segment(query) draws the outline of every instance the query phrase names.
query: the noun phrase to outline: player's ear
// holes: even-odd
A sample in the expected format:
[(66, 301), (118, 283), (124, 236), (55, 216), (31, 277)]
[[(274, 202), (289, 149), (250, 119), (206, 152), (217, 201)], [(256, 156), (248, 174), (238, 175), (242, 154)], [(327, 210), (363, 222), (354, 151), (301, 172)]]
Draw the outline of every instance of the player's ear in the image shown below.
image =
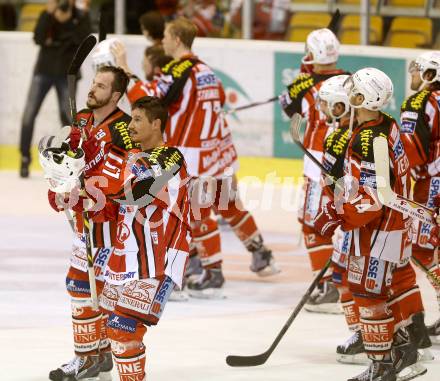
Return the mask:
[(119, 92), (116, 92), (116, 91), (112, 93), (112, 100), (117, 103), (118, 103), (120, 99), (122, 96), (123, 95)]
[(157, 132), (161, 133), (161, 120), (159, 119), (154, 119), (152, 124), (154, 131), (158, 131)]

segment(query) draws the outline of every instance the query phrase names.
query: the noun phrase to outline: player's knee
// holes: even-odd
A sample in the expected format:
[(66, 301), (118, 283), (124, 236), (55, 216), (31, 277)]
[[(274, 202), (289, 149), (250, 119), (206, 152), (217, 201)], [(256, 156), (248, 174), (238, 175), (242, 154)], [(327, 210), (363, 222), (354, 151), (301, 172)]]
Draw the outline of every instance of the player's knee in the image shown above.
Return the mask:
[(82, 274), (71, 274), (70, 270), (66, 278), (66, 287), (67, 291), (71, 297), (86, 298), (90, 298), (90, 286), (86, 272), (83, 276)]
[(142, 341), (147, 329), (145, 326), (136, 319), (117, 313), (112, 313), (108, 319), (107, 328), (107, 334), (109, 339), (110, 339), (112, 351), (117, 356), (125, 357), (138, 354), (144, 351), (144, 346)]

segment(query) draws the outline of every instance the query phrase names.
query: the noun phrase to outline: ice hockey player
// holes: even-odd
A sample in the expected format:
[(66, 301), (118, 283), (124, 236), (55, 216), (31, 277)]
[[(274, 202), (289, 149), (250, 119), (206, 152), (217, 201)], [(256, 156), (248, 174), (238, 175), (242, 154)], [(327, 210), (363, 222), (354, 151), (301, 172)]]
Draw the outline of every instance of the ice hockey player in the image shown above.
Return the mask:
[[(440, 51), (422, 53), (417, 59), (410, 64), (409, 71), (411, 78), (411, 89), (417, 91), (403, 102), (401, 109), (401, 128), (402, 140), (410, 163), (412, 179), (415, 181), (413, 195), (414, 200), (431, 208), (435, 207), (434, 200), (440, 189), (440, 111), (439, 107), (440, 95)], [(417, 259), (435, 275), (440, 277), (440, 268), (438, 264), (438, 253), (429, 241), (432, 227), (428, 224), (414, 220), (413, 256)], [(440, 344), (440, 317), (435, 323), (427, 328), (432, 341)], [(431, 282), (435, 290), (440, 310), (440, 286)]]
[(101, 298), (101, 307), (110, 314), (107, 328), (115, 363), (121, 380), (146, 380), (146, 347), (143, 343), (143, 338), (148, 328), (157, 324), (163, 312), (174, 286), (181, 287), (189, 251), (190, 233), (190, 205), (188, 195), (189, 180), (183, 155), (177, 148), (164, 144), (162, 135), (167, 119), (167, 110), (157, 98), (145, 97), (132, 104), (132, 120), (129, 125), (130, 135), (135, 143), (139, 143), (142, 151), (125, 151), (115, 145), (110, 150), (103, 165), (103, 170), (99, 172), (107, 182), (107, 186), (98, 185), (106, 197), (119, 203), (118, 230), (116, 247), (109, 262), (106, 281)]
[[(326, 139), (324, 146), (323, 164), (335, 180), (339, 181), (339, 187), (335, 189), (335, 185), (325, 179), (325, 183), (330, 185), (324, 188), (324, 192), (337, 204), (343, 202), (343, 169), (345, 154), (350, 138), (350, 114), (346, 114), (350, 111), (349, 100), (343, 85), (348, 76), (342, 75), (332, 77), (324, 82), (319, 91), (318, 100), (320, 108), (328, 117), (328, 122), (337, 124), (335, 129)], [(352, 231), (346, 231), (341, 227), (332, 256), (333, 268), (332, 279), (339, 292), (347, 324), (353, 335), (342, 345), (338, 345), (336, 350), (338, 361), (345, 363), (365, 363), (367, 360), (360, 330), (359, 309), (348, 286), (347, 271), (347, 264), (351, 241)], [(409, 261), (405, 261), (402, 265), (398, 265), (393, 275), (393, 281), (391, 285), (391, 294), (388, 304), (396, 309), (396, 326), (406, 327), (415, 345), (420, 349), (425, 349), (431, 345), (423, 321), (423, 306), (419, 288), (416, 283), (416, 275)], [(433, 359), (429, 351), (425, 351), (423, 360)]]
[[(350, 106), (348, 96), (343, 86), (349, 75), (336, 75), (324, 81), (318, 92), (317, 105), (321, 112), (325, 113), (330, 132), (325, 140), (322, 164), (332, 177), (323, 176), (324, 185), (323, 192), (336, 204), (343, 202), (344, 193), (343, 189), (344, 163), (346, 151), (351, 136), (349, 127), (350, 123)], [(337, 350), (337, 361), (351, 363), (365, 362), (366, 358), (360, 331), (358, 309), (348, 285), (347, 272), (348, 258), (352, 232), (341, 226), (336, 236), (332, 257), (332, 281), (338, 292), (348, 328), (355, 334), (348, 340), (347, 345), (338, 345)], [(325, 303), (317, 304), (314, 308), (325, 307)]]
[(395, 381), (402, 370), (411, 366), (411, 378), (426, 373), (426, 369), (417, 364), (417, 347), (411, 343), (407, 331), (403, 328), (398, 330), (396, 325), (397, 315), (402, 313), (399, 301), (389, 302), (393, 291), (391, 286), (397, 271), (396, 267), (408, 262), (411, 254), (411, 244), (409, 235), (410, 219), (405, 217), (400, 213), (378, 203), (375, 193), (376, 180), (374, 158), (372, 144), (375, 137), (380, 136), (386, 137), (390, 148), (389, 157), (394, 179), (393, 188), (396, 193), (406, 195), (409, 190), (409, 166), (400, 137), (399, 127), (393, 118), (380, 111), (392, 97), (393, 85), (388, 76), (380, 70), (372, 68), (366, 68), (358, 71), (347, 80), (344, 86), (349, 98), (350, 106), (356, 110), (356, 122), (346, 152), (344, 168), (346, 195), (341, 204), (330, 201), (322, 207), (315, 219), (315, 226), (321, 234), (330, 236), (340, 224), (347, 231), (352, 231), (348, 261), (348, 284), (359, 310), (359, 320), (363, 343), (368, 356), (372, 361), (369, 367), (360, 375), (350, 378), (349, 381)]
[[(103, 376), (112, 369), (110, 346), (105, 327), (108, 317), (107, 315), (93, 309), (90, 300), (90, 293), (82, 215), (83, 199), (73, 206), (76, 213), (74, 218), (75, 228), (71, 259), (66, 281), (67, 290), (71, 298), (72, 316), (75, 357), (69, 362), (50, 372), (49, 377), (53, 381), (72, 380)], [(97, 71), (88, 94), (87, 108), (77, 113), (77, 122), (89, 138), (81, 144), (88, 160), (85, 164), (84, 174), (87, 179), (92, 169), (96, 173), (102, 164), (103, 158), (107, 155), (110, 146), (116, 146), (123, 150), (130, 150), (135, 147), (128, 133), (128, 124), (131, 118), (116, 106), (125, 91), (129, 80), (123, 70), (105, 65)], [(92, 214), (91, 220), (90, 233), (95, 254), (94, 263), (98, 294), (102, 291), (106, 267), (115, 243), (116, 221), (118, 208), (108, 202), (105, 208)], [(57, 152), (58, 158), (53, 155), (40, 155), (40, 160), (50, 183), (61, 185), (51, 190), (63, 193), (72, 191), (63, 187), (63, 184), (76, 184), (78, 171), (69, 172), (60, 177), (69, 167), (63, 167), (65, 161), (73, 160), (66, 152), (62, 153)], [(81, 135), (78, 128), (73, 128), (69, 137), (70, 150), (77, 150)], [(49, 200), (52, 207), (58, 212), (66, 207), (66, 202), (57, 202), (56, 194), (49, 190)]]
[[(220, 296), (224, 280), (221, 268), (222, 260), (220, 241), (220, 235), (216, 221), (210, 216), (214, 206), (230, 223), (235, 233), (252, 253), (251, 270), (257, 273), (265, 272), (272, 273), (274, 261), (271, 251), (266, 248), (253, 218), (249, 212), (235, 208), (235, 199), (228, 199), (232, 192), (223, 199), (221, 195), (221, 183), (216, 181), (216, 177), (221, 169), (219, 165), (221, 135), (226, 126), (221, 112), (225, 99), (224, 91), (220, 81), (212, 70), (190, 51), (197, 32), (196, 26), (190, 21), (184, 18), (180, 18), (166, 24), (163, 42), (165, 53), (175, 58), (169, 64), (162, 68), (162, 74), (157, 82), (157, 94), (167, 106), (170, 117), (165, 130), (166, 143), (177, 147), (182, 151), (188, 166), (188, 173), (196, 179), (192, 183), (192, 229), (194, 248), (191, 252), (199, 254), (203, 267), (203, 272), (197, 279), (187, 285), (192, 296), (199, 297)], [(208, 189), (213, 197), (205, 203)]]
[[(306, 119), (307, 124), (304, 136), (304, 146), (320, 161), (322, 160), (324, 139), (328, 131), (325, 115), (317, 108), (316, 99), (320, 87), (325, 80), (335, 75), (348, 74), (336, 67), (339, 54), (339, 42), (336, 36), (328, 29), (324, 28), (313, 31), (308, 35), (305, 48), (306, 54), (301, 62), (307, 67), (313, 66), (312, 73), (300, 73), (288, 87), (286, 92), (280, 96), (280, 103), (285, 113), (290, 117), (295, 113), (299, 113)], [(322, 189), (320, 185), (320, 169), (308, 158), (304, 156), (304, 195), (303, 206), (298, 212), (298, 218), (301, 224), (305, 243), (313, 272), (319, 272), (323, 267), (332, 254), (333, 246), (331, 238), (321, 237), (313, 227), (313, 221), (322, 199)], [(339, 296), (337, 291), (330, 279), (331, 275), (330, 270), (319, 286), (319, 293), (314, 293), (305, 306), (305, 310), (324, 313), (341, 313), (341, 308), (338, 302)]]

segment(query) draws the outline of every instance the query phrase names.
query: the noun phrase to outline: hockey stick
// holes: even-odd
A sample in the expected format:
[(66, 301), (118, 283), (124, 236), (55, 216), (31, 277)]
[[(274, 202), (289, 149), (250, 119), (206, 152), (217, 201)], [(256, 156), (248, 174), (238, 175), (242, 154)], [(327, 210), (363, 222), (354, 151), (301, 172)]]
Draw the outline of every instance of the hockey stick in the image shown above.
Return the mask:
[(373, 142), (373, 146), (375, 165), (377, 188), (379, 199), (383, 204), (390, 208), (410, 216), (428, 224), (435, 225), (434, 211), (422, 204), (420, 204), (395, 193), (391, 188), (390, 183), (388, 143), (385, 137), (376, 137)]
[(340, 184), (328, 171), (316, 157), (303, 146), (301, 139), (300, 132), (302, 117), (300, 113), (294, 113), (291, 119), (290, 128), (290, 134), (293, 140), (306, 156), (312, 160), (314, 164), (318, 166), (326, 177), (332, 182), (339, 191), (344, 191), (343, 187)]
[[(79, 47), (74, 57), (68, 70), (68, 81), (69, 103), (73, 126), (77, 126), (76, 115), (77, 115), (76, 102), (76, 81), (78, 72), (82, 64), (95, 45), (96, 43), (96, 37), (90, 35), (85, 38)], [(93, 310), (98, 310), (99, 308), (94, 267), (93, 253), (92, 251), (90, 233), (90, 223), (87, 211), (83, 211), (84, 230), (87, 258), (87, 264), (92, 306)], [(82, 135), (84, 135), (84, 131), (82, 129)]]
[(99, 27), (98, 32), (99, 32), (98, 36), (98, 41), (100, 42), (106, 39), (107, 35), (107, 31), (105, 23), (105, 17), (104, 17), (102, 12), (101, 11), (99, 18)]
[(246, 109), (255, 107), (269, 103), (270, 103), (278, 99), (278, 96), (274, 96), (276, 97), (273, 97), (264, 101), (259, 101), (251, 103), (247, 105), (242, 106), (225, 111), (225, 115), (228, 115), (234, 113), (238, 111), (244, 110)]
[(246, 356), (230, 355), (226, 357), (226, 362), (229, 366), (234, 367), (259, 366), (265, 363), (275, 349), (298, 314), (306, 303), (311, 294), (318, 284), (331, 264), (331, 257), (310, 285), (298, 304), (271, 345), (268, 350), (260, 354), (252, 356)]
[(71, 114), (72, 124), (76, 126), (77, 125), (76, 118), (77, 109), (76, 104), (76, 85), (77, 75), (80, 68), (82, 64), (95, 45), (96, 43), (96, 38), (92, 35), (90, 35), (84, 39), (77, 50), (68, 69), (67, 75), (68, 82), (69, 104)]

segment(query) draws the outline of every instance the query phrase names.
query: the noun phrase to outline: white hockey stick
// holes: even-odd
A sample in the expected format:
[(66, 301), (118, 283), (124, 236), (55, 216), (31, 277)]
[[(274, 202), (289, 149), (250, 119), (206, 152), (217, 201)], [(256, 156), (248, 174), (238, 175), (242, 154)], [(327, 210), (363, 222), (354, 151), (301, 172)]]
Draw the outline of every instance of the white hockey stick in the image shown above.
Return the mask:
[(421, 204), (397, 194), (392, 190), (390, 180), (390, 171), (388, 147), (388, 143), (385, 137), (376, 137), (373, 142), (374, 159), (375, 163), (377, 189), (379, 200), (388, 207), (428, 224), (435, 225), (434, 212), (433, 210)]

